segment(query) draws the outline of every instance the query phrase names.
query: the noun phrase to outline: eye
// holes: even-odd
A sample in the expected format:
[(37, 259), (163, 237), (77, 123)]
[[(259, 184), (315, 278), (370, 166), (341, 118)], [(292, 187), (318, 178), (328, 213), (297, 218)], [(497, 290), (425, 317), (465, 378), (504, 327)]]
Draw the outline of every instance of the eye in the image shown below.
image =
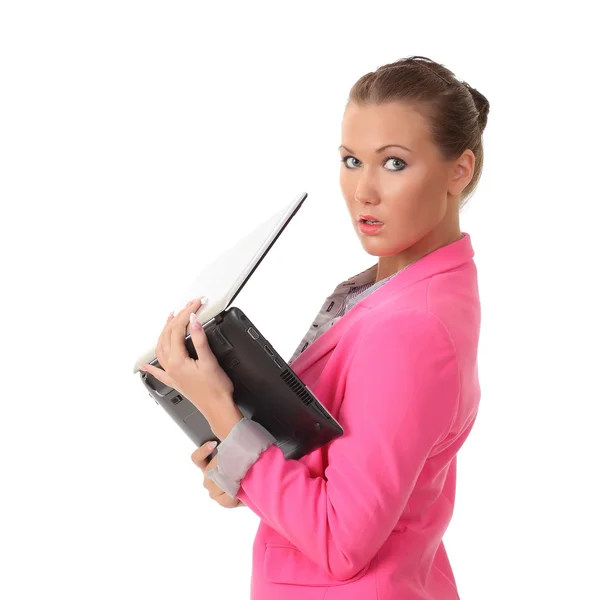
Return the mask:
[[(384, 161), (384, 165), (390, 161), (394, 161), (396, 168), (392, 168), (387, 170), (396, 171), (401, 171), (406, 167), (407, 163), (401, 159), (396, 157), (387, 157)], [(358, 159), (350, 155), (345, 155), (341, 160), (345, 167), (350, 170), (355, 170), (354, 167), (349, 166), (348, 159), (351, 159), (359, 163)]]
[(406, 165), (405, 161), (399, 158), (395, 157), (387, 157), (385, 160), (386, 164), (389, 161), (393, 161), (397, 164), (395, 165), (399, 168), (394, 168), (390, 170), (394, 171), (399, 171), (404, 169)]
[(351, 159), (358, 160), (354, 157), (350, 155), (345, 155), (341, 160), (345, 167), (352, 170), (352, 167), (349, 167), (346, 161), (349, 159)]

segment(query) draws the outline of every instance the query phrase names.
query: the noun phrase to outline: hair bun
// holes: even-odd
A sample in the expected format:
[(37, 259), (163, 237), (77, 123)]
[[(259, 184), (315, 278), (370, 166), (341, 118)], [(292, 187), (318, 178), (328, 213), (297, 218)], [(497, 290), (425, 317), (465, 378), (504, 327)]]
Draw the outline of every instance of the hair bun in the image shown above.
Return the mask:
[(471, 94), (473, 98), (474, 102), (479, 114), (479, 122), (480, 130), (483, 132), (487, 123), (487, 119), (489, 111), (489, 102), (486, 97), (482, 94), (475, 88), (471, 87), (467, 82), (462, 82), (464, 86), (468, 89)]

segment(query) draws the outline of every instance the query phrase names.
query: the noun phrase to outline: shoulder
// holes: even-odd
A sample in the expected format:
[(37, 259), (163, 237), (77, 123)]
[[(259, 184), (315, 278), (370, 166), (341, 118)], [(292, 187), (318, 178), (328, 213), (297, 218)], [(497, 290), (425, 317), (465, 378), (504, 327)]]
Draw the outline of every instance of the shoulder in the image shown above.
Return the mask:
[(417, 385), (425, 381), (445, 382), (448, 391), (453, 395), (459, 383), (459, 362), (454, 342), (442, 320), (433, 312), (420, 309), (405, 309), (393, 311), (381, 311), (377, 309), (363, 316), (361, 325), (348, 345), (349, 349), (347, 357), (347, 375), (351, 378), (369, 373), (373, 376), (389, 382), (403, 381), (407, 386), (409, 381)]
[(447, 327), (441, 318), (433, 311), (420, 308), (405, 308), (394, 310), (388, 305), (374, 307), (369, 313), (364, 315), (361, 326), (356, 333), (358, 341), (364, 344), (372, 344), (382, 341), (394, 342), (400, 345), (415, 344), (427, 346), (433, 344), (443, 344), (454, 349), (454, 344)]
[(382, 411), (399, 411), (403, 414), (418, 414), (446, 425), (454, 417), (460, 396), (461, 384), (460, 366), (454, 343), (441, 319), (431, 311), (416, 309), (405, 309), (397, 311), (378, 312), (370, 317), (366, 315), (359, 335), (355, 340), (346, 366), (345, 377), (346, 392), (345, 403), (350, 397), (349, 406), (362, 406), (364, 398), (391, 397), (395, 402), (379, 404)]

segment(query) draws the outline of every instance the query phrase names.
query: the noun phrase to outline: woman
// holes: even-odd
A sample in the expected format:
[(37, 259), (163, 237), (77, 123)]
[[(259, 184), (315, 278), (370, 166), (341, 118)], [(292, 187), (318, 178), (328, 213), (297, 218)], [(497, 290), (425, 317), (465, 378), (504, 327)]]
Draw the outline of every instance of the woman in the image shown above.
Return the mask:
[[(455, 494), (456, 456), (474, 424), (480, 397), (477, 363), (480, 311), (476, 266), (470, 236), (460, 230), (459, 211), (479, 180), (483, 163), (482, 133), (490, 106), (485, 98), (440, 64), (415, 55), (381, 67), (361, 77), (352, 88), (343, 119), (340, 184), (352, 223), (365, 251), (379, 259), (371, 268), (339, 284), (328, 298), (289, 363), (343, 427), (344, 435), (299, 460), (285, 460), (269, 432), (225, 402), (211, 413), (213, 430), (222, 441), (216, 457), (206, 464), (211, 449), (202, 445), (191, 458), (205, 473), (205, 486), (213, 498), (229, 508), (242, 502), (261, 518), (253, 548), (252, 600), (344, 599), (377, 600), (455, 599), (459, 597), (442, 538), (452, 515)], [(211, 377), (212, 387), (232, 392), (221, 371)], [(196, 308), (189, 307), (178, 316), (183, 322)]]

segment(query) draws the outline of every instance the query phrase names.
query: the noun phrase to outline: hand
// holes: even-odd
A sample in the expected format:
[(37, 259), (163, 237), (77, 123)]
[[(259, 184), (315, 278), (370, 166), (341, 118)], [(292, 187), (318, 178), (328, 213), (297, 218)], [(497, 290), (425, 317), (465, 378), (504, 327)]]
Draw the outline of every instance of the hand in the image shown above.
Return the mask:
[[(197, 299), (190, 302), (175, 316), (171, 313), (157, 343), (156, 355), (161, 368), (144, 364), (140, 369), (148, 372), (158, 380), (179, 392), (195, 406), (207, 418), (218, 410), (230, 408), (229, 404), (233, 404), (233, 383), (220, 366), (210, 347), (201, 323), (195, 321), (196, 312), (201, 306), (201, 300)], [(185, 345), (187, 323), (191, 323), (190, 331), (193, 344), (198, 356), (196, 360), (191, 357)]]
[(217, 503), (226, 508), (233, 508), (239, 505), (244, 505), (242, 501), (227, 494), (210, 479), (206, 475), (207, 471), (217, 465), (218, 454), (208, 463), (207, 458), (211, 453), (213, 449), (208, 447), (209, 441), (194, 451), (191, 457), (193, 462), (202, 470), (205, 475), (203, 485), (208, 490), (210, 498), (216, 501)]

